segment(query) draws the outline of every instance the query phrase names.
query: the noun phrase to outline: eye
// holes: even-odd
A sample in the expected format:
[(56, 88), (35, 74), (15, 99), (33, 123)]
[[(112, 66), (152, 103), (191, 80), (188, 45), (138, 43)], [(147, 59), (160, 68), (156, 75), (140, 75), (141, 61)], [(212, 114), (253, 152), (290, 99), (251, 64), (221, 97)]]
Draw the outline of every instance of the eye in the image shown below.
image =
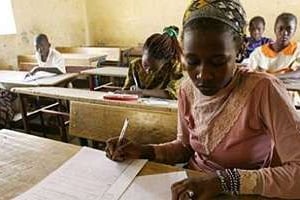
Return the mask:
[(228, 58), (224, 56), (220, 56), (213, 58), (211, 61), (212, 65), (214, 65), (216, 67), (222, 66), (226, 64), (228, 62)]
[(185, 63), (188, 68), (194, 68), (200, 65), (201, 63), (202, 62), (198, 59), (194, 58), (185, 58)]

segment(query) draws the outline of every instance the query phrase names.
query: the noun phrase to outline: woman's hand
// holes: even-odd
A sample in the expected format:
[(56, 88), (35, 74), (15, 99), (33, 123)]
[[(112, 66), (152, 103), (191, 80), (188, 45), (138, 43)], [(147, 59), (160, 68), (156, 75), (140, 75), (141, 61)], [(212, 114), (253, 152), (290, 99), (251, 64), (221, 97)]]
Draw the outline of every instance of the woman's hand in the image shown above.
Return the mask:
[(127, 159), (137, 159), (141, 157), (142, 151), (142, 146), (131, 141), (125, 138), (120, 142), (119, 146), (117, 145), (119, 137), (115, 137), (108, 140), (106, 145), (106, 156), (110, 159), (115, 161), (119, 161), (121, 162)]
[(172, 192), (172, 200), (206, 200), (211, 199), (216, 196), (220, 194), (222, 192), (221, 185), (218, 178), (216, 174), (208, 174), (197, 177), (188, 178), (178, 182), (174, 183), (171, 188)]

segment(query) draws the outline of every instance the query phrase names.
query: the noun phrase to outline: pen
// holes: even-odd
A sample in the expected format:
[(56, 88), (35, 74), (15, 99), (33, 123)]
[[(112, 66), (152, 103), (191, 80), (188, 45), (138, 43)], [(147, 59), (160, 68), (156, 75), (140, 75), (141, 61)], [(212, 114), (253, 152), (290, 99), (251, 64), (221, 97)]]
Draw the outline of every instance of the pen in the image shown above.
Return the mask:
[(132, 71), (133, 78), (135, 85), (135, 89), (139, 88), (139, 85), (134, 71)]
[(119, 138), (118, 137), (117, 147), (120, 146), (122, 140), (124, 139), (125, 133), (126, 130), (129, 122), (128, 118), (126, 118), (123, 125), (122, 130), (121, 130)]

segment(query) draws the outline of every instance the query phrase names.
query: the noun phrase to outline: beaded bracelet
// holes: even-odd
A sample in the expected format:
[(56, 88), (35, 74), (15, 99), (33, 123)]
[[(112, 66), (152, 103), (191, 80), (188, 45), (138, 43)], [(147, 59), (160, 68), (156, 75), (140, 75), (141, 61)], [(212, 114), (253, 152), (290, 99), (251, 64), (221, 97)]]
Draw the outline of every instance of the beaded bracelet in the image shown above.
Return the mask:
[(229, 193), (235, 196), (239, 195), (240, 187), (240, 175), (237, 169), (232, 169), (234, 170), (229, 169), (227, 169), (224, 171), (217, 170), (216, 172), (219, 180), (220, 180), (222, 189), (224, 193)]
[(221, 182), (221, 186), (224, 193), (229, 193), (229, 189), (227, 185), (226, 178), (227, 177), (223, 176), (222, 172), (219, 170), (216, 171), (219, 181)]

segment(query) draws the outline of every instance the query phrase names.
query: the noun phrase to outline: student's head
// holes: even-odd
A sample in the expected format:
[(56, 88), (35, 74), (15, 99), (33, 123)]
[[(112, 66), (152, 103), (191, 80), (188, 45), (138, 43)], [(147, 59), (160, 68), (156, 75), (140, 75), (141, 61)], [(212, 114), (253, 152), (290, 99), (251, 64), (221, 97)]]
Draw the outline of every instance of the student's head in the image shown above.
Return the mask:
[(35, 36), (34, 41), (34, 45), (37, 52), (39, 53), (43, 56), (47, 56), (49, 52), (49, 49), (51, 45), (48, 40), (48, 37), (44, 34), (39, 34)]
[(297, 18), (294, 14), (288, 13), (281, 13), (276, 19), (275, 23), (274, 30), (276, 37), (276, 42), (278, 45), (287, 46), (294, 35), (296, 31), (297, 25)]
[(151, 71), (155, 71), (159, 69), (163, 64), (173, 61), (180, 61), (180, 60), (182, 56), (182, 51), (179, 43), (177, 39), (178, 34), (179, 30), (176, 26), (170, 26), (165, 28), (162, 34), (158, 33), (152, 34), (145, 42), (143, 48), (142, 65), (146, 72)]
[(260, 16), (256, 16), (252, 18), (249, 23), (249, 32), (251, 37), (257, 41), (261, 39), (263, 34), (265, 30), (265, 26), (266, 24), (264, 18)]
[(241, 52), (244, 40), (244, 30), (246, 23), (244, 10), (238, 0), (218, 0), (214, 1), (206, 0), (194, 0), (185, 13), (183, 21), (183, 33), (182, 37), (183, 41), (183, 51), (187, 70), (190, 78), (203, 95), (211, 96), (215, 94), (229, 83), (233, 76), (236, 68), (235, 60)]

